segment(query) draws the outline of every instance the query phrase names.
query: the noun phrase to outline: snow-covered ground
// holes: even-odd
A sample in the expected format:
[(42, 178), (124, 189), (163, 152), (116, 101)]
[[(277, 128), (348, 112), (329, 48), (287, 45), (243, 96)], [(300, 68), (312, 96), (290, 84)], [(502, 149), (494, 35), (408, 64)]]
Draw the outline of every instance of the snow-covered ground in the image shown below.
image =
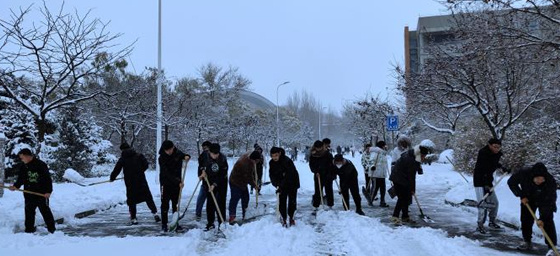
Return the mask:
[[(13, 232), (16, 226), (23, 226), (24, 217), (23, 196), (18, 192), (5, 191), (4, 197), (0, 199), (0, 255), (80, 255), (84, 256), (115, 255), (125, 252), (129, 255), (171, 256), (176, 255), (309, 255), (323, 254), (350, 255), (502, 255), (506, 253), (482, 247), (479, 242), (462, 237), (449, 238), (444, 231), (428, 228), (390, 227), (374, 218), (359, 216), (351, 212), (340, 212), (336, 205), (334, 210), (318, 212), (316, 219), (298, 213), (299, 220), (297, 225), (288, 229), (282, 228), (273, 214), (242, 226), (228, 227), (225, 231), (227, 238), (215, 242), (205, 241), (202, 229), (191, 229), (182, 236), (164, 237), (139, 237), (132, 235), (123, 238), (115, 237), (76, 237), (57, 232), (53, 235), (33, 235)], [(55, 184), (50, 204), (56, 219), (64, 216), (66, 224), (79, 225), (81, 220), (76, 220), (72, 217), (75, 213), (91, 209), (104, 209), (112, 205), (125, 201), (125, 192), (124, 181), (115, 182), (86, 187), (82, 187), (71, 183)], [(453, 171), (450, 164), (433, 164), (425, 167), (425, 174), (418, 177), (417, 194), (421, 194), (422, 189), (431, 186), (444, 186), (453, 190), (446, 196), (450, 200), (461, 200), (474, 197), (474, 193), (459, 174)], [(518, 200), (512, 196), (504, 182), (496, 189), (501, 203), (499, 217), (507, 221), (515, 222), (518, 218), (519, 207)], [(313, 189), (312, 175), (306, 163), (299, 161), (295, 164), (300, 172), (301, 186), (298, 196), (298, 206), (309, 205)], [(189, 198), (196, 184), (196, 162), (192, 161), (188, 167), (183, 198)], [(148, 171), (147, 178), (156, 202), (159, 208), (159, 192), (156, 172)], [(364, 183), (358, 155), (354, 158), (349, 158), (356, 164), (359, 171), (360, 184)], [(270, 195), (274, 194), (272, 186), (264, 186), (263, 195)], [(37, 224), (42, 223), (42, 216), (37, 212)], [(368, 211), (367, 203), (363, 199), (364, 211)], [(194, 207), (190, 207), (189, 214), (193, 214)], [(340, 201), (335, 193), (335, 204)], [(229, 159), (231, 168), (235, 159)], [(465, 210), (464, 215), (474, 215)], [(394, 207), (394, 201), (389, 200), (390, 205)], [(105, 179), (99, 178), (91, 181), (100, 181)], [(301, 221), (304, 219), (313, 219), (313, 221)], [(60, 225), (59, 229), (63, 230), (64, 225)]]

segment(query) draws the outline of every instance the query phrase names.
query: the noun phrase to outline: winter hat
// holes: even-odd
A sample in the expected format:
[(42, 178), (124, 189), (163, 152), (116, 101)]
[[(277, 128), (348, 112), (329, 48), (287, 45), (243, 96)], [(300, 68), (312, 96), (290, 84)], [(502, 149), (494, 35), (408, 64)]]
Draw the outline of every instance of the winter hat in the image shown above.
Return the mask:
[(334, 162), (342, 162), (344, 159), (342, 154), (336, 154), (334, 157)]
[(322, 141), (318, 140), (314, 142), (313, 147), (316, 148), (321, 148), (325, 145), (324, 144)]
[(121, 149), (119, 150), (125, 150), (130, 148), (130, 145), (127, 143), (125, 142), (121, 144), (119, 148)]
[(261, 158), (261, 153), (258, 151), (256, 150), (251, 153), (249, 158), (253, 160), (257, 160)]
[(254, 149), (258, 148), (259, 147), (260, 147), (258, 143), (255, 143), (254, 145)]
[(376, 147), (380, 148), (384, 148), (386, 145), (387, 144), (383, 141), (379, 141), (376, 143)]
[(209, 152), (216, 154), (219, 154), (220, 152), (221, 147), (220, 146), (218, 143), (215, 143), (211, 144), (209, 148)]
[(168, 150), (174, 147), (174, 146), (173, 142), (169, 140), (165, 140), (162, 144), (161, 148), (164, 150)]
[(502, 143), (500, 139), (495, 138), (491, 138), (490, 140), (489, 138), (488, 144), (492, 145), (493, 144), (503, 145), (502, 144)]
[(327, 144), (330, 145), (331, 144), (331, 140), (329, 138), (325, 138), (322, 140), (323, 144)]
[(533, 177), (546, 177), (546, 173), (547, 175), (548, 173), (546, 166), (541, 162), (538, 162), (532, 167), (532, 171)]

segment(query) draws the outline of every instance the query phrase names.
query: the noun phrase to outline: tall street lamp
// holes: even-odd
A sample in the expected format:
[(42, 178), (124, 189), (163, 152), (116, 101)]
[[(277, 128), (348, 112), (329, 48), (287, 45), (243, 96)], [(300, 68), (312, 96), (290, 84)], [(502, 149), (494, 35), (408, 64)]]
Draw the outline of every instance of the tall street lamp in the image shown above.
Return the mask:
[(155, 156), (156, 162), (155, 167), (156, 165), (156, 171), (160, 172), (159, 171), (159, 165), (157, 164), (158, 148), (160, 144), (161, 146), (162, 140), (162, 93), (161, 82), (162, 78), (159, 76), (162, 76), (161, 57), (161, 32), (162, 8), (162, 4), (161, 0), (159, 0), (158, 3), (158, 75), (156, 80), (157, 88), (157, 109), (156, 132), (156, 142), (155, 149), (156, 147)]
[(285, 81), (277, 86), (276, 95), (276, 123), (277, 137), (276, 146), (278, 147), (280, 146), (279, 137), (279, 108), (278, 97), (278, 93), (280, 86), (290, 83), (289, 81)]

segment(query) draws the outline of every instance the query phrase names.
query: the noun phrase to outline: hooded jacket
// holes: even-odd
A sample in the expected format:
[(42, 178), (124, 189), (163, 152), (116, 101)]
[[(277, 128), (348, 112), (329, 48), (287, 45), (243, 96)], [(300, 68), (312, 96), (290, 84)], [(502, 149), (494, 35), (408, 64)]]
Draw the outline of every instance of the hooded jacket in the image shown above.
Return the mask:
[(243, 190), (247, 190), (247, 185), (249, 184), (256, 185), (255, 182), (256, 163), (252, 162), (254, 161), (250, 159), (250, 153), (245, 153), (240, 157), (234, 165), (231, 172), (229, 179), (230, 184), (242, 189)]
[[(48, 166), (42, 161), (34, 157), (29, 163), (21, 165), (19, 171), (18, 177), (16, 181), (13, 185), (17, 188), (21, 187), (23, 185), (25, 190), (27, 190), (44, 194), (47, 193), (52, 193), (53, 189), (52, 184), (52, 180), (49, 171)], [(24, 193), (24, 199), (33, 199), (40, 198), (38, 196), (26, 193)]]
[(127, 194), (127, 202), (130, 204), (137, 204), (146, 201), (147, 196), (151, 194), (144, 172), (148, 169), (149, 165), (147, 160), (143, 155), (138, 153), (133, 149), (127, 149), (122, 151), (121, 156), (117, 162), (110, 176), (110, 180), (115, 180), (122, 170), (123, 171)]
[(327, 150), (323, 148), (318, 149), (314, 149), (311, 154), (309, 162), (310, 170), (315, 174), (319, 173), (321, 180), (330, 179), (334, 179), (333, 166), (333, 155)]
[(299, 174), (292, 160), (288, 157), (282, 152), (278, 161), (270, 160), (269, 163), (269, 174), (272, 185), (276, 187), (280, 188), (281, 191), (291, 191), (300, 188)]
[[(556, 190), (557, 190), (555, 178), (549, 173), (544, 165), (537, 167), (524, 168), (513, 174), (508, 181), (508, 185), (515, 196), (522, 198), (527, 198), (529, 202), (533, 202), (540, 207), (556, 207), (556, 203), (557, 195)], [(537, 176), (541, 176), (545, 178), (545, 181), (541, 185), (537, 185), (533, 182), (533, 178)]]
[[(389, 175), (389, 170), (387, 160), (387, 152), (384, 150), (378, 147), (373, 147), (371, 150), (371, 156), (369, 157), (369, 161), (367, 166), (368, 174), (370, 177), (379, 178), (387, 178)], [(373, 171), (371, 167), (375, 167)]]
[(413, 193), (415, 190), (415, 183), (416, 173), (421, 170), (421, 155), (419, 146), (415, 146), (415, 147), (402, 154), (395, 164), (389, 179), (395, 183), (410, 188)]
[(168, 155), (163, 148), (160, 148), (158, 162), (160, 166), (160, 184), (163, 186), (176, 186), (178, 187), (182, 180), (182, 173), (181, 173), (183, 161), (186, 155), (186, 154), (176, 148), (175, 147), (171, 155)]

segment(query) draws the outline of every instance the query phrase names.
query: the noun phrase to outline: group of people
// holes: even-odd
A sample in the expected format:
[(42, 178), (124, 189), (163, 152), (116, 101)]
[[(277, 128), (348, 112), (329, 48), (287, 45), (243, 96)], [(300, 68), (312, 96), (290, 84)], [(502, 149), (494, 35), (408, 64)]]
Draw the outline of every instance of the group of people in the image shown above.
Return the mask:
[[(206, 141), (202, 144), (203, 151), (198, 158), (198, 178), (202, 184), (196, 205), (196, 219), (200, 220), (204, 204), (210, 197), (213, 201), (206, 204), (207, 223), (206, 230), (214, 229), (217, 214), (219, 224), (225, 222), (228, 185), (231, 193), (229, 204), (229, 224), (237, 221), (237, 207), (240, 200), (243, 220), (249, 203), (249, 188), (260, 194), (264, 163), (263, 150), (258, 144), (254, 144), (254, 150), (243, 155), (237, 160), (228, 176), (228, 162), (219, 144)], [(389, 207), (385, 200), (386, 188), (386, 177), (390, 180), (397, 199), (391, 220), (396, 224), (411, 222), (408, 209), (416, 190), (416, 174), (423, 174), (421, 163), (431, 149), (421, 145), (413, 146), (409, 138), (403, 136), (397, 140), (397, 147), (389, 153), (385, 141), (378, 141), (373, 148), (371, 144), (365, 145), (361, 160), (366, 182), (363, 191), (369, 205), (380, 195), (379, 207)], [(190, 161), (191, 156), (176, 148), (173, 142), (166, 140), (161, 145), (158, 159), (161, 196), (161, 219), (159, 216), (144, 173), (148, 168), (148, 160), (126, 143), (120, 145), (121, 155), (110, 176), (110, 181), (116, 180), (118, 175), (123, 171), (131, 225), (138, 224), (136, 217), (136, 205), (145, 201), (157, 222), (161, 222), (163, 231), (168, 231), (168, 218), (170, 205), (173, 214), (177, 211), (179, 194), (184, 185), (182, 169), (186, 167), (182, 161)], [(531, 250), (532, 228), (534, 220), (531, 211), (539, 210), (540, 218), (536, 223), (545, 230), (555, 246), (557, 239), (553, 215), (556, 210), (556, 182), (543, 163), (537, 163), (531, 167), (518, 170), (508, 179), (508, 184), (514, 195), (521, 199), (521, 226), (524, 242), (518, 249)], [(363, 215), (358, 184), (358, 171), (352, 162), (341, 154), (331, 155), (330, 138), (314, 141), (309, 153), (309, 168), (313, 174), (315, 191), (311, 204), (317, 208), (321, 205), (334, 206), (333, 180), (342, 196), (344, 209), (349, 211), (349, 194), (351, 194), (358, 214)], [(52, 189), (52, 181), (46, 164), (34, 156), (30, 149), (23, 149), (17, 154), (23, 163), (16, 181), (9, 190), (16, 190), (23, 185), (26, 190), (37, 194), (25, 194), (25, 232), (35, 232), (35, 212), (38, 207), (43, 217), (48, 231), (52, 233), (56, 230), (54, 219), (48, 203)], [(501, 229), (496, 220), (499, 202), (495, 192), (494, 173), (498, 169), (505, 173), (511, 173), (510, 169), (504, 167), (500, 162), (502, 154), (500, 140), (493, 138), (478, 153), (474, 170), (473, 181), (476, 197), (479, 202), (477, 231), (481, 233), (489, 232), (484, 225), (488, 218), (488, 228)], [(294, 214), (297, 207), (297, 191), (300, 186), (298, 170), (282, 148), (272, 147), (270, 151), (269, 172), (271, 184), (276, 188), (281, 220), (284, 227), (295, 225)], [(389, 154), (393, 162), (387, 163)]]

